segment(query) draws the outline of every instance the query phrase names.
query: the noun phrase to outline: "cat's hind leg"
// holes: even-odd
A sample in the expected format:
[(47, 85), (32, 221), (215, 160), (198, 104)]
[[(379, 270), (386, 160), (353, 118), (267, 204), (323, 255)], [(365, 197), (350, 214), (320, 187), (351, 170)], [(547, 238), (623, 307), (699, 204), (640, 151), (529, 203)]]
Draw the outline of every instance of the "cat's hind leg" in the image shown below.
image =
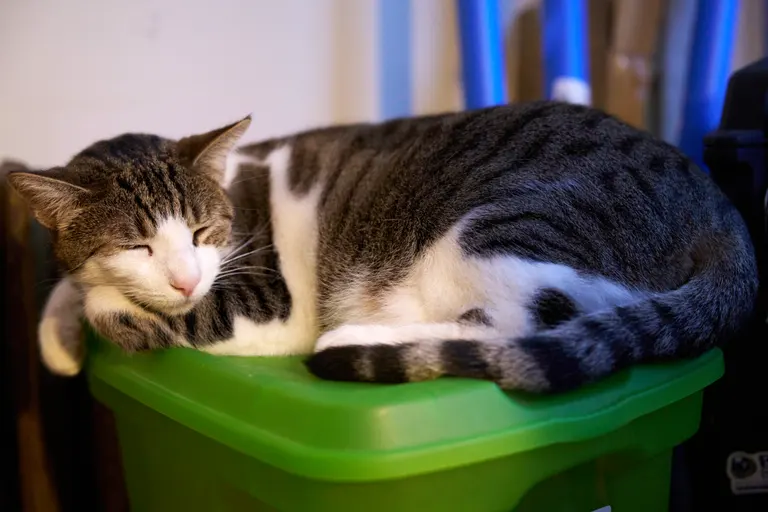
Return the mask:
[[(409, 276), (377, 301), (382, 305), (372, 319), (354, 315), (349, 324), (323, 334), (316, 346), (316, 353), (307, 360), (306, 365), (312, 373), (322, 378), (337, 380), (396, 383), (429, 380), (443, 375), (487, 379), (496, 382), (505, 389), (552, 390), (553, 368), (579, 360), (568, 352), (560, 352), (547, 341), (553, 332), (565, 331), (580, 318), (587, 318), (586, 325), (592, 326), (589, 315), (631, 305), (646, 296), (645, 292), (628, 288), (603, 277), (583, 274), (563, 264), (526, 260), (511, 254), (482, 257), (463, 254), (456, 242), (455, 233), (449, 233), (414, 264)], [(568, 347), (573, 353), (580, 350), (580, 334)], [(553, 354), (540, 355), (549, 349)]]

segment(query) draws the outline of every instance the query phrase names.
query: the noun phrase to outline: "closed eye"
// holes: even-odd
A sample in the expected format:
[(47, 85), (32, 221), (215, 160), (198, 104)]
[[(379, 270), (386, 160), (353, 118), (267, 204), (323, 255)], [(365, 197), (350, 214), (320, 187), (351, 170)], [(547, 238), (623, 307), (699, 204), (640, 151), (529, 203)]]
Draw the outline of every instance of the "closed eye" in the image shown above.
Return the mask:
[(194, 232), (193, 237), (193, 242), (194, 246), (198, 246), (203, 239), (206, 234), (207, 234), (208, 228), (209, 227), (205, 227), (198, 229)]
[(152, 248), (148, 245), (133, 245), (135, 246), (130, 246), (126, 247), (126, 250), (135, 251), (147, 251), (148, 255), (152, 257), (153, 253)]

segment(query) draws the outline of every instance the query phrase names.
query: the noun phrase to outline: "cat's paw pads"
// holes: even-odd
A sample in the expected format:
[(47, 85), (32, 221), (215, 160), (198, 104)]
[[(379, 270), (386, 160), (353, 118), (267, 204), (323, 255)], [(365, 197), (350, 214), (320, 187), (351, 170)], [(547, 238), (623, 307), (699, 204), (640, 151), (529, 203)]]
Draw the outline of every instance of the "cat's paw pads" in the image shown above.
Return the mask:
[(64, 322), (58, 317), (42, 318), (38, 332), (41, 357), (44, 364), (52, 373), (62, 376), (75, 376), (81, 371), (85, 357), (85, 347), (79, 322)]

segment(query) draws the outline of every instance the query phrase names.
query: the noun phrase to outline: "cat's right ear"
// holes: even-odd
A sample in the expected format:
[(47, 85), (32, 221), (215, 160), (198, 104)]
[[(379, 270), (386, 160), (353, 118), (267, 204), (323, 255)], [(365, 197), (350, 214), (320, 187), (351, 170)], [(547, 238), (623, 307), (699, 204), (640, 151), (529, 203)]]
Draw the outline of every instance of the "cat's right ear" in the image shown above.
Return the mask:
[(224, 181), (227, 157), (247, 130), (251, 122), (251, 116), (249, 115), (239, 121), (215, 130), (202, 134), (186, 137), (178, 141), (178, 150), (180, 157), (192, 167), (198, 168), (220, 183)]
[(8, 174), (7, 179), (13, 189), (17, 191), (28, 204), (35, 218), (44, 226), (52, 230), (60, 229), (71, 221), (77, 213), (84, 198), (89, 194), (87, 190), (47, 175), (52, 171), (35, 172), (17, 171)]

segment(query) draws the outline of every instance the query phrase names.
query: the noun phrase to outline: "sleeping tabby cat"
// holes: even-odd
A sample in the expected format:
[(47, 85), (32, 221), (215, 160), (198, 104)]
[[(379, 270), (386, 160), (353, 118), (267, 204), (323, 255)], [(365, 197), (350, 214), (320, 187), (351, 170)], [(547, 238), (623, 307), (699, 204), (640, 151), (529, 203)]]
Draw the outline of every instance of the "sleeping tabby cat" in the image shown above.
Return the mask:
[(599, 111), (556, 102), (535, 102), (473, 111), (319, 129), (234, 149), (251, 119), (178, 141), (145, 134), (128, 134), (93, 144), (62, 167), (38, 173), (12, 173), (10, 183), (28, 202), (37, 219), (53, 233), (56, 255), (68, 273), (49, 298), (40, 327), (41, 352), (48, 367), (59, 374), (77, 374), (83, 361), (78, 318), (83, 314), (96, 330), (129, 352), (182, 345), (216, 354), (247, 355), (311, 354), (306, 363), (312, 373), (326, 379), (396, 383), (448, 375), (492, 380), (503, 388), (545, 392), (566, 391), (637, 363), (696, 356), (734, 335), (751, 313), (758, 284), (753, 249), (741, 217), (710, 179), (674, 148)]

